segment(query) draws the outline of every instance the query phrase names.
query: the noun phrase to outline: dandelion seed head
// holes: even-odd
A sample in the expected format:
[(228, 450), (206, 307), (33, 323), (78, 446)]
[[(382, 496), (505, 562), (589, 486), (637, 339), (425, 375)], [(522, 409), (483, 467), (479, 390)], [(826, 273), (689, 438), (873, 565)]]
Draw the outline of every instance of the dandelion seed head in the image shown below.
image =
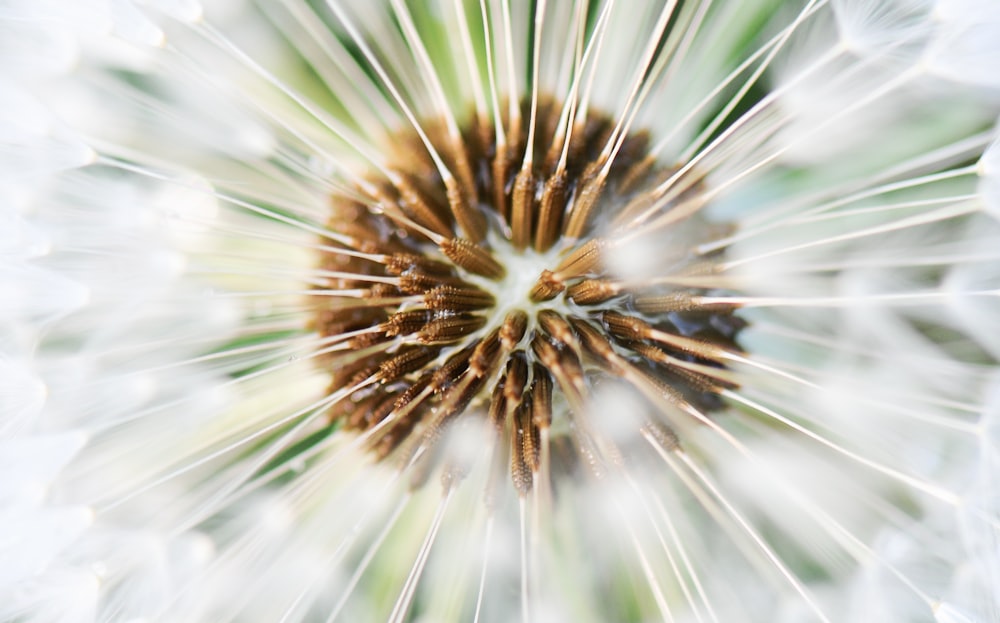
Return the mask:
[(0, 416), (0, 464), (10, 476), (0, 486), (1, 545), (0, 620), (330, 621), (891, 621), (990, 620), (997, 617), (996, 383), (997, 241), (991, 19), (976, 2), (660, 2), (205, 2), (10, 2), (0, 9)]
[[(324, 365), (335, 369), (329, 392), (358, 387), (333, 412), (353, 429), (373, 431), (371, 443), (380, 456), (404, 453), (404, 462), (432, 449), (440, 432), (467, 408), (504, 396), (503, 404), (490, 406), (490, 417), (501, 438), (509, 426), (515, 441), (511, 468), (515, 486), (525, 493), (539, 476), (541, 435), (552, 429), (568, 434), (561, 410), (589, 399), (591, 380), (585, 376), (583, 358), (596, 358), (611, 375), (622, 375), (656, 395), (682, 391), (697, 397), (711, 392), (714, 360), (666, 353), (642, 331), (676, 332), (678, 339), (732, 348), (741, 324), (726, 307), (717, 315), (693, 302), (667, 302), (674, 288), (645, 285), (667, 263), (683, 269), (692, 240), (707, 237), (696, 222), (677, 234), (678, 249), (644, 235), (628, 241), (599, 233), (614, 230), (611, 221), (622, 207), (644, 203), (638, 188), (667, 178), (672, 172), (653, 163), (644, 151), (649, 139), (643, 134), (617, 138), (614, 120), (593, 112), (586, 118), (569, 121), (570, 104), (539, 98), (521, 102), (519, 113), (498, 130), (475, 118), (460, 136), (429, 130), (392, 139), (401, 151), (386, 160), (397, 163), (385, 175), (392, 185), (374, 179), (357, 189), (379, 201), (374, 214), (349, 198), (335, 198), (330, 230), (347, 236), (345, 254), (333, 249), (322, 257), (321, 266), (332, 271), (333, 298), (318, 308), (316, 324), (321, 334), (334, 341), (342, 334), (350, 348), (345, 355), (334, 353)], [(643, 313), (641, 329), (624, 329), (637, 305)], [(365, 298), (360, 304), (340, 303), (335, 289)], [(609, 251), (614, 246), (635, 246), (630, 256)], [(535, 133), (562, 138), (534, 144)], [(606, 155), (611, 145), (617, 145), (615, 160)], [(616, 314), (614, 321), (601, 318), (603, 312)], [(642, 420), (630, 421), (636, 435)]]

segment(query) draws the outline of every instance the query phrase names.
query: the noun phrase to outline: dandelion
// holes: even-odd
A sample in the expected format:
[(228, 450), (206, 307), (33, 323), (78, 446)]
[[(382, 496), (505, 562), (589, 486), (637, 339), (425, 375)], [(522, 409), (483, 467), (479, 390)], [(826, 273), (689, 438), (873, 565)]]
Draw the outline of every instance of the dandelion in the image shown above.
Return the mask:
[(939, 621), (1000, 621), (1000, 544), (997, 331), (1000, 145), (995, 138), (999, 13), (990, 3), (967, 0), (640, 1), (464, 0), (349, 2), (32, 2), (15, 0), (0, 7), (2, 333), (0, 337), (0, 501), (0, 619), (14, 621)]

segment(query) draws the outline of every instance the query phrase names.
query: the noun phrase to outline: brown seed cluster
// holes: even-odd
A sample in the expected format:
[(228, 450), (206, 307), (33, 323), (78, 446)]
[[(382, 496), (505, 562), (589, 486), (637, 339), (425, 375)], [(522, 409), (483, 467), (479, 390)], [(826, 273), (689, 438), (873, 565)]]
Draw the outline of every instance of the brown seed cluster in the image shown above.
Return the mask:
[[(535, 139), (529, 147), (523, 121), (530, 113), (530, 103), (499, 131), (483, 119), (475, 119), (457, 136), (440, 123), (424, 125), (437, 159), (416, 131), (395, 137), (390, 168), (358, 184), (357, 197), (335, 197), (328, 228), (343, 238), (324, 242), (330, 250), (321, 256), (321, 269), (331, 275), (315, 316), (315, 329), (334, 346), (322, 360), (331, 377), (330, 392), (346, 394), (331, 407), (330, 419), (363, 433), (378, 458), (393, 456), (405, 464), (431, 452), (444, 429), (474, 405), (487, 414), (518, 492), (524, 495), (536, 482), (546, 455), (574, 456), (574, 463), (591, 464), (593, 450), (584, 435), (550, 434), (554, 418), (581, 418), (596, 376), (623, 378), (654, 404), (706, 411), (720, 407), (719, 390), (735, 385), (725, 364), (738, 350), (735, 340), (744, 323), (728, 309), (703, 309), (696, 303), (700, 290), (642, 288), (615, 278), (605, 267), (610, 243), (597, 235), (621, 208), (671, 172), (647, 156), (648, 139), (643, 133), (623, 137), (612, 160), (606, 148), (616, 140), (613, 119), (591, 112), (561, 133), (561, 107), (549, 99), (537, 102)], [(540, 266), (522, 305), (497, 304), (510, 253), (555, 258), (560, 251), (552, 266)], [(670, 434), (666, 419), (648, 424), (661, 436)], [(559, 428), (586, 431), (583, 425)]]

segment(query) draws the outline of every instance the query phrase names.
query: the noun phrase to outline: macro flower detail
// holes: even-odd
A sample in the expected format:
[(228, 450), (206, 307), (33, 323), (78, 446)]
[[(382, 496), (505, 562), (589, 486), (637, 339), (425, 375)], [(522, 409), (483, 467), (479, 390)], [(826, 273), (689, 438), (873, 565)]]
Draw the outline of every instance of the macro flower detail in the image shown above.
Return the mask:
[(981, 0), (601, 0), (406, 0), (350, 1), (11, 0), (0, 7), (0, 502), (0, 621), (567, 621), (979, 623), (1000, 620), (1000, 343), (996, 338), (1000, 306), (1000, 140), (996, 136), (1000, 12)]
[[(619, 139), (611, 120), (592, 116), (575, 121), (553, 104), (535, 99), (512, 110), (516, 113), (499, 131), (473, 123), (487, 142), (477, 146), (473, 130), (461, 133), (450, 151), (448, 134), (398, 140), (401, 164), (385, 174), (393, 183), (364, 182), (357, 192), (379, 203), (374, 215), (365, 204), (347, 197), (335, 199), (332, 216), (322, 264), (332, 282), (324, 285), (315, 323), (319, 335), (330, 341), (331, 395), (343, 396), (332, 405), (333, 419), (368, 433), (379, 457), (398, 450), (404, 463), (429, 450), (445, 427), (470, 406), (486, 406), (501, 447), (511, 447), (509, 463), (516, 489), (525, 494), (537, 478), (550, 478), (541, 458), (550, 456), (549, 436), (553, 415), (562, 421), (569, 412), (583, 413), (593, 381), (586, 377), (598, 371), (628, 379), (656, 401), (669, 401), (678, 409), (719, 407), (711, 392), (733, 385), (722, 365), (739, 356), (733, 340), (741, 325), (725, 302), (703, 305), (690, 290), (609, 279), (601, 257), (611, 255), (620, 240), (591, 237), (590, 219), (612, 220), (616, 208), (646, 204), (650, 199), (632, 191), (652, 178), (666, 179), (643, 154), (645, 136)], [(557, 136), (553, 142), (518, 137), (517, 127), (530, 118), (527, 136)], [(667, 421), (646, 423), (671, 436)], [(687, 249), (676, 250), (681, 264), (694, 255)], [(570, 407), (553, 409), (554, 400)], [(499, 150), (494, 136), (504, 137)], [(590, 451), (581, 443), (576, 453)]]

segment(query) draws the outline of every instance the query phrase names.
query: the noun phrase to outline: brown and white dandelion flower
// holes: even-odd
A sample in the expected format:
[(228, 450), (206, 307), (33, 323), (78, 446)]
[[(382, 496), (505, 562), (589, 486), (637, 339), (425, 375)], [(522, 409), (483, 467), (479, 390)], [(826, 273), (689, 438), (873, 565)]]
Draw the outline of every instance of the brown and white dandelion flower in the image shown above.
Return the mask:
[(1000, 11), (983, 0), (404, 0), (114, 1), (14, 0), (0, 4), (0, 194), (0, 431), (0, 619), (7, 621), (360, 621), (983, 622), (1000, 620), (1000, 332), (1000, 149), (993, 127), (998, 111)]

